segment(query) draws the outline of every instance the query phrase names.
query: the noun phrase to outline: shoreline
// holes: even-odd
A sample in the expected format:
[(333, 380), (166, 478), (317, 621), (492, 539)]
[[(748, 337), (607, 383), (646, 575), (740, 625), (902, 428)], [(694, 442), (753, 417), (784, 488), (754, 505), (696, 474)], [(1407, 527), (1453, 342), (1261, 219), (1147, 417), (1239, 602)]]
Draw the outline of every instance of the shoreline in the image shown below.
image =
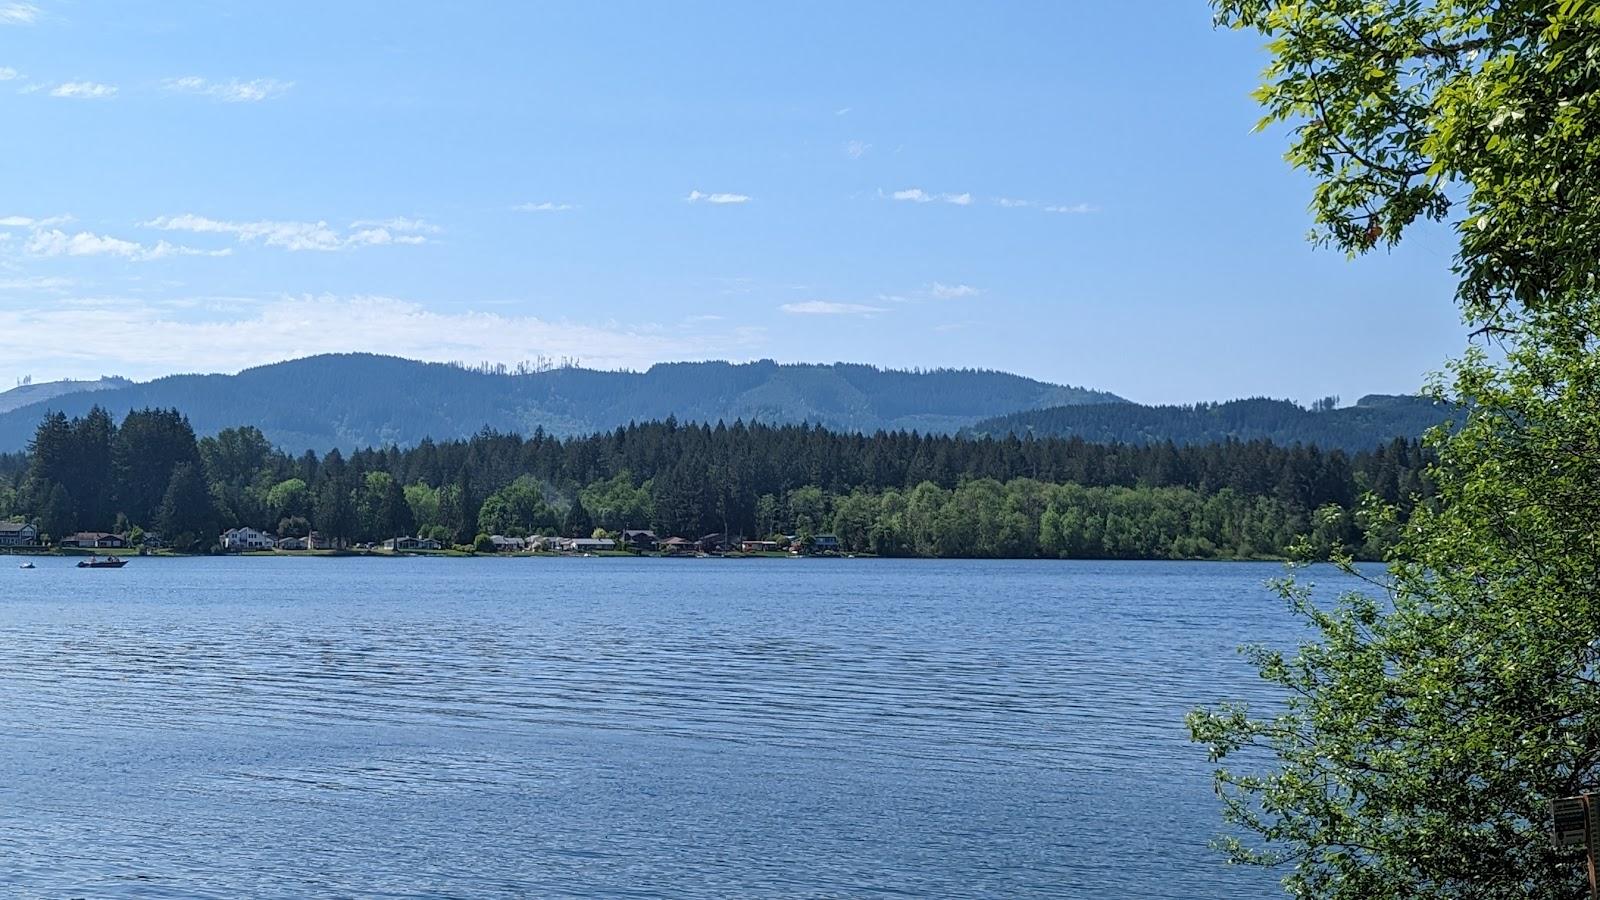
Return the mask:
[[(246, 558), (393, 559), (416, 558), (465, 559), (542, 559), (627, 558), (673, 560), (712, 559), (739, 560), (763, 559), (824, 560), (891, 560), (963, 561), (1128, 562), (1285, 563), (1291, 560), (1283, 556), (1150, 557), (1077, 557), (881, 556), (869, 553), (800, 555), (784, 553), (666, 554), (652, 552), (601, 551), (590, 553), (529, 552), (513, 553), (478, 553), (454, 550), (401, 552), (374, 550), (247, 551), (223, 553), (195, 553), (167, 550), (144, 553), (129, 549), (105, 549), (99, 552), (73, 549), (44, 548), (40, 549), (0, 548), (0, 558), (88, 558), (93, 556), (129, 559)], [(1360, 562), (1382, 562), (1378, 560), (1356, 560)]]

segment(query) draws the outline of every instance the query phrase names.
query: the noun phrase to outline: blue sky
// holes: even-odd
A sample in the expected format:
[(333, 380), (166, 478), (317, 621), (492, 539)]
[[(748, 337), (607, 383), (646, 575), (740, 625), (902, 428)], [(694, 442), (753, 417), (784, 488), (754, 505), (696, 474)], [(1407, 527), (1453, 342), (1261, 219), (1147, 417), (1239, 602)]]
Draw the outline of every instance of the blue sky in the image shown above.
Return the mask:
[(805, 5), (677, 3), (136, 2), (132, 0), (0, 0), (0, 387), (19, 379), (223, 371), (319, 351), (368, 350), (421, 358), (501, 361), (566, 356), (603, 369), (707, 358), (868, 362), (893, 367), (977, 366), (1105, 389), (1148, 403), (1266, 395), (1299, 398), (1413, 390), (1465, 340), (1451, 297), (1449, 233), (1425, 232), (1399, 251), (1354, 262), (1307, 244), (1309, 183), (1282, 163), (1283, 137), (1249, 132), (1259, 115), (1248, 97), (1264, 59), (1256, 37), (1213, 31), (1202, 0), (1145, 3), (1135, 22), (1123, 4), (810, 3)]

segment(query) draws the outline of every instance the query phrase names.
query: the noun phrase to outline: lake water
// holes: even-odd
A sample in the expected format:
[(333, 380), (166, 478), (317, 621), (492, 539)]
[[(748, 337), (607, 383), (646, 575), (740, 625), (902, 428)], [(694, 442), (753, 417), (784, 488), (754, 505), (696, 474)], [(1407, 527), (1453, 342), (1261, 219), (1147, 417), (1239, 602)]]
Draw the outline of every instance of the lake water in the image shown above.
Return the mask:
[(1184, 711), (1226, 696), (1266, 697), (1235, 649), (1243, 640), (1288, 641), (1296, 628), (1262, 584), (1283, 571), (1277, 564), (805, 560), (257, 559), (137, 559), (121, 571), (79, 571), (62, 559), (40, 559), (34, 572), (0, 563), (0, 894), (25, 897), (592, 896), (846, 896), (1275, 897), (1277, 875), (1228, 867), (1205, 845), (1220, 826), (1203, 750), (1187, 742)]

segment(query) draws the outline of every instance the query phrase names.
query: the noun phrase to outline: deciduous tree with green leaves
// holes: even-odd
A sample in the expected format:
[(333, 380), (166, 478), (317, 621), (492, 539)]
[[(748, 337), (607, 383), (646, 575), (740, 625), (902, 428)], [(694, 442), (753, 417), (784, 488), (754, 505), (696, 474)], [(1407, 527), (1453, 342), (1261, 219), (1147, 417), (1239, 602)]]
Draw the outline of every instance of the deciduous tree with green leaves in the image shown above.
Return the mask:
[(1294, 651), (1251, 650), (1263, 677), (1285, 688), (1283, 705), (1270, 710), (1228, 705), (1192, 714), (1190, 729), (1222, 766), (1216, 777), (1227, 819), (1241, 829), (1224, 847), (1236, 862), (1283, 865), (1287, 889), (1296, 896), (1341, 898), (1460, 897), (1571, 898), (1586, 890), (1577, 853), (1552, 847), (1547, 801), (1600, 785), (1600, 283), (1600, 2), (1587, 0), (1215, 0), (1219, 24), (1267, 34), (1272, 58), (1258, 96), (1268, 112), (1262, 126), (1288, 128), (1290, 163), (1314, 175), (1315, 238), (1354, 255), (1397, 243), (1419, 226), (1452, 228), (1457, 236), (1458, 301), (1476, 339), (1435, 389), (1463, 405), (1456, 429), (1435, 431), (1437, 497), (1407, 523), (1383, 584), (1324, 606), (1291, 581), (1281, 587), (1292, 609), (1316, 628), (1316, 638)]

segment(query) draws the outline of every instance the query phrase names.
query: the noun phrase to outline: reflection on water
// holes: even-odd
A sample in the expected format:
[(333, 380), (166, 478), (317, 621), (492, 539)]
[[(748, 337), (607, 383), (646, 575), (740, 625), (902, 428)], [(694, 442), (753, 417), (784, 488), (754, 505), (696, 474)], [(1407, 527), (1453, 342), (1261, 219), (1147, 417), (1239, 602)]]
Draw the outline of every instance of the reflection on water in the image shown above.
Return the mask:
[(1243, 640), (1286, 641), (1294, 627), (1262, 585), (1279, 567), (1247, 564), (730, 560), (348, 560), (344, 559), (139, 560), (122, 571), (83, 572), (51, 559), (34, 571), (0, 571), (0, 834), (6, 847), (0, 882), (22, 896), (305, 896), (734, 895), (1275, 896), (1273, 875), (1225, 868), (1205, 844), (1219, 826), (1203, 753), (1185, 740), (1183, 712), (1224, 696), (1264, 696), (1233, 648)]

